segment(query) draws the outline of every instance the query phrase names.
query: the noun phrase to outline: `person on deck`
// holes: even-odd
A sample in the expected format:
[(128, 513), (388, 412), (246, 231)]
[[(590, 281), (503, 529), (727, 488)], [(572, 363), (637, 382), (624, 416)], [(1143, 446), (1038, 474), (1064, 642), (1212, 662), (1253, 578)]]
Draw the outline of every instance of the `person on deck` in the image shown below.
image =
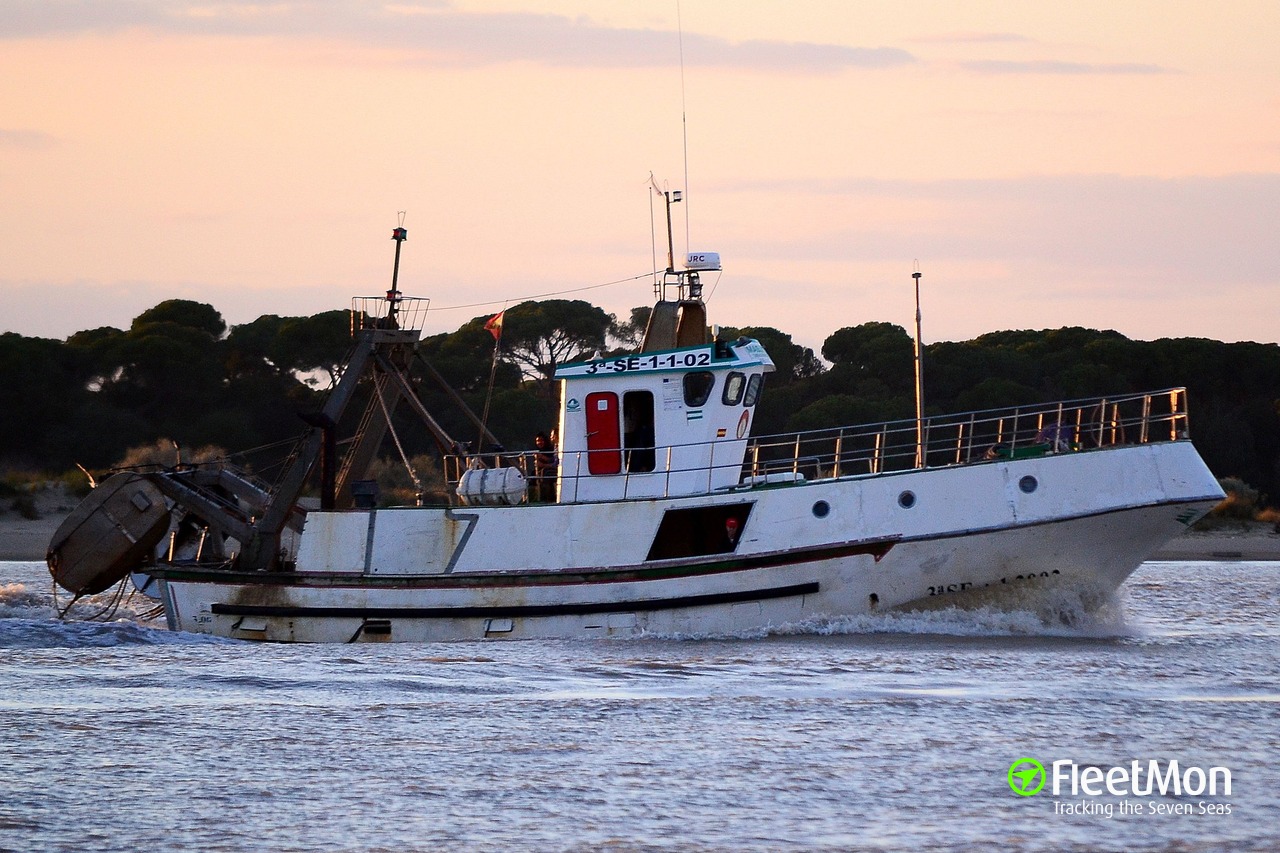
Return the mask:
[(553, 502), (555, 498), (555, 483), (557, 471), (557, 465), (553, 446), (547, 434), (543, 432), (538, 432), (535, 437), (533, 499), (540, 502)]

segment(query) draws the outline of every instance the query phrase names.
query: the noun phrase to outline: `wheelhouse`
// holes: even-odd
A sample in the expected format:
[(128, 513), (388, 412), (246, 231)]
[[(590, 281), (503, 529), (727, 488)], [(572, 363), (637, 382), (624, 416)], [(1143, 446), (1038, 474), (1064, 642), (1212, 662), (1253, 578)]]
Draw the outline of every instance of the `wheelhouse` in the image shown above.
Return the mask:
[(731, 343), (722, 342), (565, 364), (555, 374), (560, 383), (558, 498), (562, 502), (641, 498), (704, 493), (738, 485), (755, 407), (761, 397), (764, 375), (775, 367), (759, 342), (742, 337)]

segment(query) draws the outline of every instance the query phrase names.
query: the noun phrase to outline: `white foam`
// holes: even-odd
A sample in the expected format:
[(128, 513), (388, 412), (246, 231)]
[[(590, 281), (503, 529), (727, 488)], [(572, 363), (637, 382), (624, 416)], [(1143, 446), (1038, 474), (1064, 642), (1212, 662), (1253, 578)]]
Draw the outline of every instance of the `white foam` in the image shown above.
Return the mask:
[(115, 589), (80, 599), (73, 604), (62, 620), (57, 613), (71, 601), (65, 593), (55, 597), (52, 587), (41, 590), (22, 583), (0, 584), (0, 648), (56, 648), (105, 647), (126, 645), (222, 642), (236, 642), (204, 636), (169, 631), (154, 601), (142, 595), (126, 595), (117, 603)]
[(1074, 588), (1056, 584), (1020, 584), (942, 597), (883, 612), (810, 620), (721, 635), (686, 633), (675, 635), (646, 634), (653, 638), (691, 640), (714, 639), (757, 639), (769, 636), (891, 634), (930, 635), (968, 637), (1060, 637), (1096, 639), (1141, 636), (1142, 631), (1126, 622), (1123, 592), (1102, 593), (1086, 588)]

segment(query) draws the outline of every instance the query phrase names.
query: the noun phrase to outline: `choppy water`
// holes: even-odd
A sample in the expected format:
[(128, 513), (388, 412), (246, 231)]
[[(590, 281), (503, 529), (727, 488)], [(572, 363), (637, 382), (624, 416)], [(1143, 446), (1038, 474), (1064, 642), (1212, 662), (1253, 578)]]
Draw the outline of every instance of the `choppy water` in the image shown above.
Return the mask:
[[(750, 638), (333, 646), (256, 645), (173, 633), (142, 617), (151, 602), (128, 600), (113, 623), (64, 623), (54, 619), (47, 573), (41, 564), (0, 563), (0, 850), (715, 850), (1268, 850), (1280, 848), (1280, 619), (1280, 563), (1168, 563), (1148, 563), (1100, 613), (1082, 617), (1068, 600), (1030, 600), (1011, 606), (886, 615)], [(1232, 770), (1230, 796), (1016, 796), (1006, 781), (1010, 763), (1024, 756), (1108, 767), (1153, 759)], [(1148, 803), (1186, 805), (1192, 814), (1150, 814)], [(1230, 815), (1201, 814), (1201, 804), (1230, 804)], [(1119, 814), (1121, 798), (1143, 813)]]

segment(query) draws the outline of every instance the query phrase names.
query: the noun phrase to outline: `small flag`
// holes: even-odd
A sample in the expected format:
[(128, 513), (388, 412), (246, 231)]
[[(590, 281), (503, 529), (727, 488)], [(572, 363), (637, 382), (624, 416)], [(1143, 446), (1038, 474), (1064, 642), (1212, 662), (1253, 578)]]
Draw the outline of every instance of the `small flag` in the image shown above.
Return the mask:
[(717, 430), (717, 438), (727, 437), (727, 429), (721, 428)]
[(485, 330), (489, 331), (496, 341), (501, 339), (503, 320), (505, 309), (489, 319), (484, 326)]

